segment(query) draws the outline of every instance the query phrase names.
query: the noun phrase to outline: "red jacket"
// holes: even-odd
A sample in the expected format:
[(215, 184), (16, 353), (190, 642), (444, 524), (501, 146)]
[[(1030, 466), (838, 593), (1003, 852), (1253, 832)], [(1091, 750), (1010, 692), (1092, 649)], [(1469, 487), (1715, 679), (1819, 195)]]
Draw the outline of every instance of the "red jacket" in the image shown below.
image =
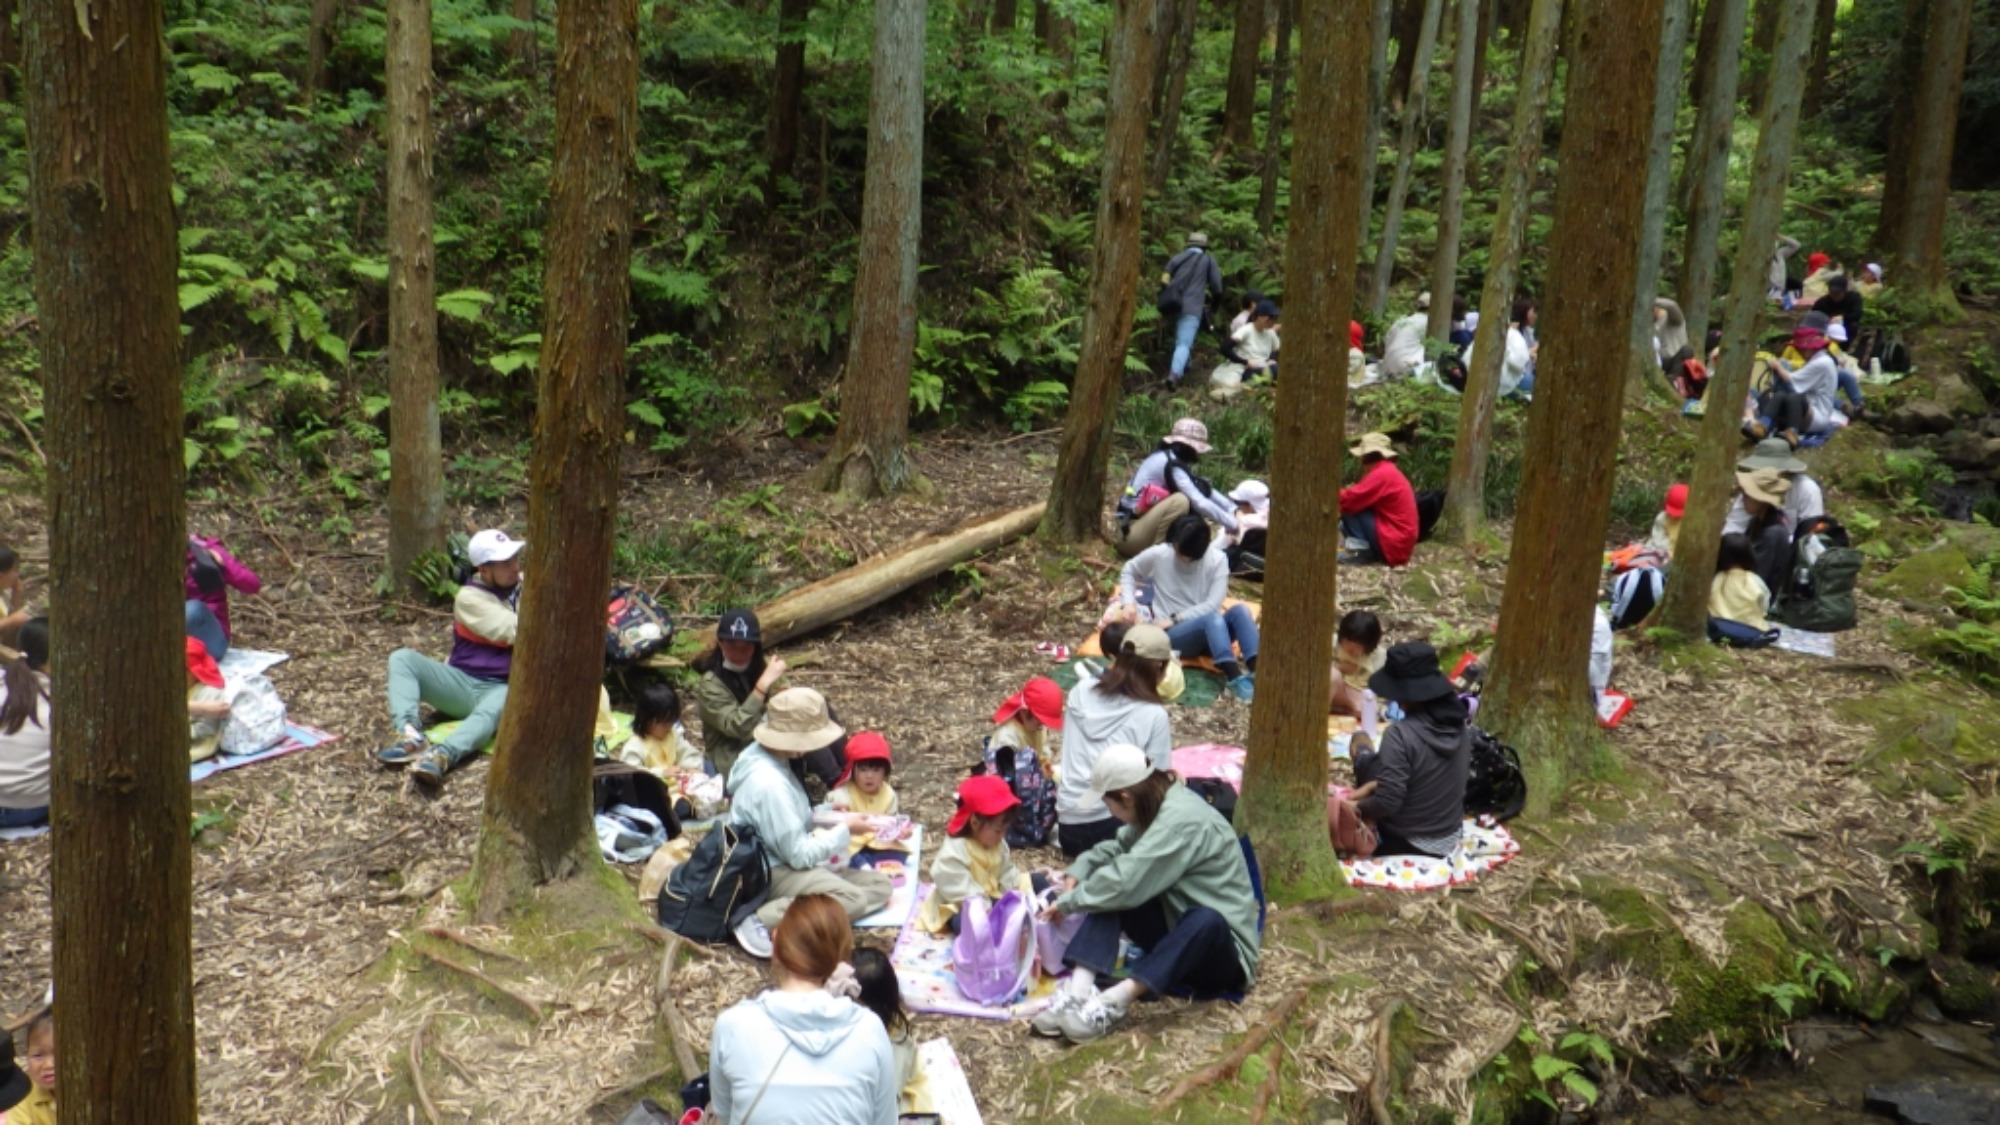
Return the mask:
[(1400, 567), (1408, 563), (1419, 537), (1419, 519), (1414, 492), (1409, 482), (1391, 460), (1384, 458), (1371, 465), (1356, 483), (1340, 491), (1339, 506), (1342, 514), (1354, 514), (1371, 510), (1376, 514), (1377, 529), (1383, 561), (1389, 566)]

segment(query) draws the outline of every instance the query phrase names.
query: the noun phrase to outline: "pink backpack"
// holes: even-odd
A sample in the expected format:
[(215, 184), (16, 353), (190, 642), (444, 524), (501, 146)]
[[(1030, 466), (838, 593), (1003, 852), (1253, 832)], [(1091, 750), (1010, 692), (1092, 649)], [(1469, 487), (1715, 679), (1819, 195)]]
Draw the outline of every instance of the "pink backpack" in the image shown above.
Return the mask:
[(1031, 983), (1036, 961), (1036, 949), (1031, 928), (1032, 920), (1028, 903), (1017, 890), (1010, 890), (991, 903), (976, 894), (963, 901), (960, 916), (961, 928), (953, 944), (953, 968), (958, 989), (968, 999), (981, 1005), (996, 1006), (1012, 1003)]

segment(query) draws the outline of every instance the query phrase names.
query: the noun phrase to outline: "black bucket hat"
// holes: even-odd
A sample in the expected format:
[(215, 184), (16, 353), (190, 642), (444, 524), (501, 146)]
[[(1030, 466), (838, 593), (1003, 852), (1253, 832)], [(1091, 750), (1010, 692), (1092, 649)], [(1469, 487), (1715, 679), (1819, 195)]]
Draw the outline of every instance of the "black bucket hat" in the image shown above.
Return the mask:
[(12, 1036), (0, 1030), (0, 1115), (4, 1113), (25, 1100), (31, 1091), (32, 1085), (28, 1077), (15, 1062)]
[(717, 623), (716, 636), (718, 641), (761, 643), (761, 632), (759, 620), (753, 611), (746, 609), (733, 609), (722, 614)]
[(1369, 678), (1368, 687), (1379, 696), (1398, 703), (1415, 704), (1455, 695), (1457, 691), (1441, 671), (1437, 654), (1432, 645), (1426, 642), (1407, 642), (1394, 645), (1387, 652), (1383, 667)]

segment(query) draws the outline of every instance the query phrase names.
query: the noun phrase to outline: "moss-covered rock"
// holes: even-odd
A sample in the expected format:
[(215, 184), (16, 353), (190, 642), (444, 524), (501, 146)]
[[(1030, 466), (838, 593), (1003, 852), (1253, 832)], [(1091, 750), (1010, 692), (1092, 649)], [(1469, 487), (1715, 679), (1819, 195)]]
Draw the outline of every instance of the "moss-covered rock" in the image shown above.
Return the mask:
[(1873, 1023), (1883, 1023), (1900, 1014), (1908, 1004), (1913, 994), (1912, 989), (1903, 978), (1872, 961), (1863, 966), (1854, 978), (1854, 987), (1839, 998), (1838, 1006), (1856, 1018)]
[(1945, 603), (1947, 589), (1965, 587), (1975, 580), (1973, 568), (1966, 554), (1958, 547), (1945, 543), (1919, 552), (1909, 557), (1873, 583), (1877, 594), (1928, 605), (1941, 605)]
[(1984, 1019), (1990, 1015), (1996, 1000), (1996, 987), (1990, 971), (1957, 957), (1940, 956), (1931, 961), (1930, 976), (1939, 1007), (1946, 1015), (1963, 1019)]
[(1835, 709), (1842, 718), (1870, 726), (1874, 733), (1856, 765), (1886, 797), (1898, 798), (1923, 790), (1950, 801), (1963, 796), (1963, 775), (2000, 763), (2000, 707), (1989, 697), (1970, 692), (1951, 682), (1923, 679), (1839, 702)]

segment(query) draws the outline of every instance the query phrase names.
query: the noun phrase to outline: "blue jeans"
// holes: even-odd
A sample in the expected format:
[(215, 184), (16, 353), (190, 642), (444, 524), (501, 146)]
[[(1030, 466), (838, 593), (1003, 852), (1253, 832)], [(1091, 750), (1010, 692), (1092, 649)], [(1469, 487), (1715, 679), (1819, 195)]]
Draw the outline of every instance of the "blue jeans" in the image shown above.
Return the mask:
[(228, 651), (228, 640), (212, 610), (199, 599), (187, 599), (184, 604), (185, 634), (199, 639), (211, 657), (219, 661)]
[(1838, 388), (1854, 406), (1859, 407), (1864, 405), (1858, 377), (1852, 369), (1842, 366), (1838, 371)]
[(0, 807), (0, 828), (21, 828), (38, 826), (47, 822), (49, 815), (49, 807), (43, 806), (35, 808), (20, 809)]
[(1198, 994), (1241, 992), (1246, 982), (1230, 928), (1220, 914), (1211, 908), (1197, 907), (1185, 913), (1170, 927), (1160, 898), (1126, 911), (1087, 915), (1064, 955), (1066, 965), (1108, 976), (1115, 966), (1121, 932), (1144, 950), (1144, 955), (1130, 970), (1130, 976), (1146, 985), (1156, 996), (1188, 991)]
[(1372, 510), (1364, 510), (1359, 512), (1343, 515), (1340, 520), (1340, 529), (1344, 539), (1353, 539), (1365, 542), (1368, 546), (1362, 553), (1365, 557), (1380, 558), (1380, 544), (1376, 513)]
[(1170, 375), (1175, 381), (1183, 377), (1201, 320), (1200, 314), (1182, 314), (1176, 319), (1174, 348), (1170, 365)]
[(1208, 655), (1220, 665), (1238, 660), (1231, 642), (1240, 648), (1243, 664), (1255, 660), (1259, 646), (1259, 630), (1248, 606), (1240, 604), (1230, 608), (1226, 613), (1210, 613), (1180, 622), (1167, 630), (1169, 641), (1176, 654), (1185, 658)]

